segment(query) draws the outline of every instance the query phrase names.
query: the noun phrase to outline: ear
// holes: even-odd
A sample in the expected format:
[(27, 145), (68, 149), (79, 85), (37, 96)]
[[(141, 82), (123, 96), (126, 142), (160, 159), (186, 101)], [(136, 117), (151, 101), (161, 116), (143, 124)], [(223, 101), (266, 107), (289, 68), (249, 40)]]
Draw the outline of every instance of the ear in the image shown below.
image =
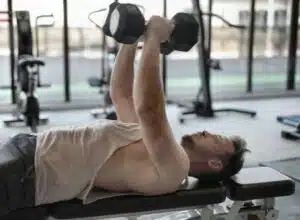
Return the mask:
[(220, 159), (216, 158), (211, 158), (213, 159), (208, 160), (208, 166), (213, 170), (217, 172), (222, 170), (224, 167), (223, 163)]

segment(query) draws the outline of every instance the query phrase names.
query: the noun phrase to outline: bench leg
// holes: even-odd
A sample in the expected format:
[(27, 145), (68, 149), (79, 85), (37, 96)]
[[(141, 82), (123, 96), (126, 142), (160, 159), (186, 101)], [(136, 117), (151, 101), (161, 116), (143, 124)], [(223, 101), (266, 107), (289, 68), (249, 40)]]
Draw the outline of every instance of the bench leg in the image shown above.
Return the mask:
[(240, 219), (247, 220), (278, 220), (279, 216), (279, 212), (275, 208), (275, 198), (266, 198), (268, 199), (263, 199), (253, 200), (251, 203), (243, 201), (235, 201), (231, 207), (230, 206), (229, 211), (226, 217), (226, 220), (230, 220), (235, 219), (239, 214), (240, 218)]
[(209, 207), (204, 207), (201, 212), (201, 220), (210, 220), (213, 215), (213, 209)]
[(229, 211), (227, 215), (226, 216), (225, 220), (229, 220), (236, 219), (239, 214), (241, 208), (243, 207), (244, 203), (243, 201), (235, 201)]
[(266, 216), (266, 220), (277, 220), (279, 218), (279, 214), (278, 210), (275, 210), (275, 198), (266, 198), (268, 199), (264, 199), (263, 208), (266, 212), (267, 213)]

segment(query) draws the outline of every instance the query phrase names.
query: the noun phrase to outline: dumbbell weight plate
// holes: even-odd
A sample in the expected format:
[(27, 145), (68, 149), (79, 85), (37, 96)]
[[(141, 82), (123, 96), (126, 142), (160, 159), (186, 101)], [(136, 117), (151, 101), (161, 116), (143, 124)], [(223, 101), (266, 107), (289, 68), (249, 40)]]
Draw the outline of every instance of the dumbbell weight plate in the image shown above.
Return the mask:
[(111, 16), (111, 15), (113, 11), (120, 3), (116, 2), (114, 2), (110, 4), (109, 7), (108, 13), (106, 19), (105, 18), (105, 23), (103, 27), (103, 33), (107, 36), (112, 37), (112, 36), (109, 29), (110, 29), (109, 24)]
[(178, 51), (182, 51), (186, 52), (190, 50), (198, 41), (199, 25), (197, 21), (193, 15), (189, 13), (178, 13), (172, 18), (172, 22), (176, 25), (171, 35), (171, 37), (174, 41), (174, 49)]
[(142, 13), (138, 7), (137, 5), (126, 3), (128, 4), (120, 4), (112, 11), (109, 23), (109, 29), (113, 38), (117, 41), (117, 42), (127, 44), (132, 44), (136, 42), (140, 36), (144, 33), (145, 29), (145, 19)]
[(176, 13), (171, 20), (171, 21), (174, 26), (174, 27), (169, 40), (166, 42), (161, 44), (161, 47), (160, 52), (163, 54), (167, 55), (173, 52), (174, 50), (186, 52), (190, 50), (197, 42), (198, 40), (198, 36), (199, 26), (197, 21), (192, 14), (188, 13)]
[(115, 36), (116, 33), (120, 24), (120, 15), (119, 11), (115, 9), (114, 11), (113, 9), (113, 11), (110, 18), (109, 25), (109, 29), (112, 36)]

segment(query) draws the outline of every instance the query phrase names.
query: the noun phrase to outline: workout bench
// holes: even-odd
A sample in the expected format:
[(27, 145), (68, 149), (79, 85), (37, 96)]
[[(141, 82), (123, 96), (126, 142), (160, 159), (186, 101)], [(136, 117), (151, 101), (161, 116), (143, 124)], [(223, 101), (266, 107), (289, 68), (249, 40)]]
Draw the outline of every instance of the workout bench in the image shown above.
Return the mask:
[[(220, 183), (205, 184), (201, 183), (196, 178), (190, 178), (187, 185), (184, 189), (171, 194), (159, 196), (126, 196), (114, 197), (97, 201), (88, 205), (82, 205), (81, 200), (74, 200), (35, 207), (11, 210), (3, 214), (3, 210), (7, 209), (8, 204), (3, 204), (3, 197), (5, 193), (6, 186), (0, 181), (0, 220), (17, 220), (21, 219), (42, 220), (52, 217), (55, 219), (66, 219), (94, 217), (104, 218), (117, 217), (127, 217), (131, 219), (144, 215), (176, 211), (190, 210), (200, 215), (202, 220), (221, 219), (231, 220), (240, 219), (246, 219), (250, 215), (256, 215), (260, 219), (274, 220), (278, 218), (278, 212), (275, 208), (275, 198), (285, 196), (292, 195), (295, 190), (295, 184), (290, 178), (268, 167), (256, 167), (252, 168), (244, 168), (236, 175), (227, 181)], [(232, 204), (221, 208), (225, 200)], [(8, 201), (14, 201), (9, 197)]]

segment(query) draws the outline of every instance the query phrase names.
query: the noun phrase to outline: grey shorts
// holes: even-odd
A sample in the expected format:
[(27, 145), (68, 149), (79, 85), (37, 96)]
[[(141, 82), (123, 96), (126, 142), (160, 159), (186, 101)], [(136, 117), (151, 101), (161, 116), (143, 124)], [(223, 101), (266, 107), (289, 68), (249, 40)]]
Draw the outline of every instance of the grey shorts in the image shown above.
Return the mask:
[(36, 145), (36, 136), (29, 134), (18, 134), (8, 140), (4, 145), (0, 146), (0, 194), (5, 195), (0, 197), (0, 213), (12, 211), (20, 208), (31, 207), (35, 205), (35, 177), (34, 160)]

